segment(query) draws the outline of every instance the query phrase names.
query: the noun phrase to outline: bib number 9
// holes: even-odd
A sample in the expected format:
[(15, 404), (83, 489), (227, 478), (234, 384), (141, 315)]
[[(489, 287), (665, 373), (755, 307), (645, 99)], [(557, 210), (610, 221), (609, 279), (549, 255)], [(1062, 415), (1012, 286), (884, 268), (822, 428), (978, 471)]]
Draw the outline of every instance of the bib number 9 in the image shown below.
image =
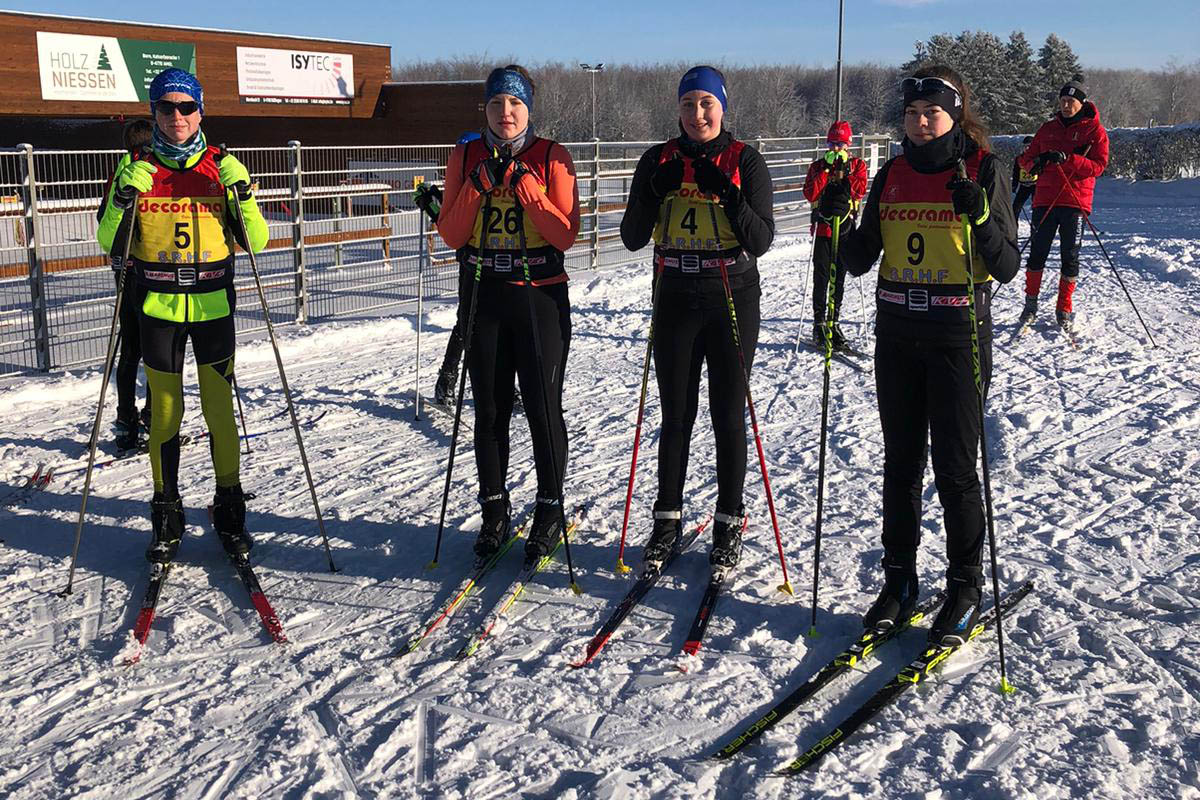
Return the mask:
[(925, 246), (924, 239), (920, 233), (914, 232), (909, 237), (907, 243), (907, 248), (910, 254), (907, 259), (908, 263), (914, 266), (919, 265), (922, 261), (924, 256)]

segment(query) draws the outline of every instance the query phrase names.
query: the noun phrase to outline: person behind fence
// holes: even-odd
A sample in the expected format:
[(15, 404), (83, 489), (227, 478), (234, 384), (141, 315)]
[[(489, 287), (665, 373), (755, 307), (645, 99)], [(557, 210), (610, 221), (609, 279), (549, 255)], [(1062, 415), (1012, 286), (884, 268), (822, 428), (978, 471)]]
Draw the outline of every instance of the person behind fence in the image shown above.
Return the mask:
[[(178, 481), (183, 394), (184, 349), (190, 338), (195, 358), (203, 416), (211, 436), (210, 447), (216, 482), (212, 516), (221, 542), (230, 555), (245, 555), (253, 544), (244, 526), (245, 500), (239, 476), (239, 441), (233, 413), (232, 384), (234, 370), (236, 293), (233, 284), (235, 243), (258, 252), (265, 246), (269, 232), (250, 188), (250, 174), (232, 154), (218, 159), (218, 148), (209, 146), (200, 127), (204, 112), (203, 89), (194, 75), (176, 67), (159, 72), (148, 89), (154, 124), (150, 157), (129, 160), (115, 173), (96, 236), (106, 253), (122, 248), (132, 224), (130, 257), (139, 277), (137, 300), (142, 351), (153, 400), (148, 448), (155, 492), (151, 501), (153, 540), (145, 555), (153, 563), (168, 563), (175, 557), (185, 523)], [(245, 223), (244, 237), (231, 204), (238, 203)]]
[(658, 495), (653, 507), (653, 528), (643, 551), (644, 566), (656, 569), (673, 549), (680, 534), (690, 438), (697, 413), (701, 371), (707, 361), (710, 410), (716, 447), (717, 495), (710, 562), (714, 567), (733, 568), (740, 558), (745, 513), (743, 499), (747, 455), (746, 388), (726, 297), (722, 266), (728, 276), (747, 373), (754, 359), (760, 324), (760, 285), (756, 259), (767, 251), (774, 237), (773, 190), (766, 162), (758, 152), (722, 128), (729, 101), (723, 74), (712, 66), (697, 66), (684, 73), (677, 90), (680, 136), (647, 149), (637, 164), (620, 230), (623, 243), (631, 251), (641, 250), (653, 236), (656, 304), (653, 323), (653, 357), (661, 404), (662, 425), (658, 451)]
[[(564, 513), (560, 501), (567, 460), (567, 431), (562, 409), (563, 382), (572, 332), (564, 253), (573, 245), (580, 227), (580, 208), (573, 160), (564, 146), (535, 134), (532, 120), (536, 87), (527, 70), (517, 64), (494, 69), (485, 82), (486, 127), (483, 137), (457, 145), (449, 157), (438, 230), (447, 245), (455, 249), (460, 265), (458, 322), (464, 335), (475, 415), (474, 442), (483, 523), (473, 549), (482, 558), (495, 553), (511, 535), (511, 507), (507, 483), (515, 382), (519, 382), (533, 445), (537, 482), (535, 511), (525, 546), (528, 561), (547, 555), (559, 538)], [(473, 331), (466, 329), (472, 295), (476, 297)], [(526, 258), (532, 286), (523, 278)]]
[[(147, 383), (145, 404), (139, 416), (136, 405), (136, 391), (138, 367), (142, 359), (138, 320), (140, 311), (137, 300), (138, 278), (134, 270), (126, 271), (122, 282), (123, 253), (114, 250), (109, 256), (116, 286), (123, 289), (119, 319), (121, 343), (115, 373), (117, 400), (117, 413), (114, 428), (114, 445), (118, 451), (123, 452), (137, 449), (143, 442), (142, 433), (150, 424), (152, 402), (150, 388)], [(146, 119), (135, 119), (126, 123), (123, 129), (123, 146), (126, 151), (119, 160), (114, 176), (125, 168), (136, 155), (150, 146), (152, 139), (153, 123)], [(107, 206), (102, 202), (97, 212), (97, 222), (101, 222)], [(112, 181), (111, 176), (103, 194), (107, 197)]]
[[(864, 208), (861, 226), (840, 243), (839, 262), (853, 275), (865, 275), (882, 252), (878, 276), (875, 366), (877, 398), (884, 443), (882, 508), (883, 588), (863, 619), (867, 628), (889, 628), (908, 615), (918, 599), (917, 553), (921, 532), (922, 484), (928, 455), (932, 455), (935, 483), (944, 514), (948, 595), (929, 632), (935, 645), (965, 639), (979, 613), (985, 519), (977, 467), (981, 420), (977, 380), (985, 393), (992, 369), (990, 280), (1011, 281), (1020, 267), (1007, 173), (989, 150), (989, 135), (973, 113), (969, 89), (957, 72), (941, 65), (920, 67), (900, 84), (904, 103), (902, 154), (885, 163), (875, 177)], [(975, 362), (961, 214), (968, 217), (972, 227), (974, 299), (979, 351)], [(825, 216), (845, 212), (827, 191), (820, 204)]]
[[(818, 344), (824, 343), (824, 324), (827, 317), (829, 269), (832, 262), (832, 228), (830, 220), (822, 218), (816, 213), (816, 201), (830, 183), (845, 182), (850, 198), (850, 206), (847, 218), (839, 224), (839, 235), (845, 235), (853, 226), (858, 207), (866, 193), (868, 181), (867, 165), (863, 159), (850, 155), (848, 150), (852, 136), (852, 130), (848, 121), (836, 121), (830, 127), (827, 136), (828, 151), (809, 165), (803, 189), (805, 198), (813, 205), (812, 224), (815, 236), (812, 243), (813, 285), (812, 301), (814, 316), (813, 341)], [(846, 339), (837, 323), (842, 305), (845, 279), (844, 271), (838, 269), (834, 289), (834, 303), (830, 319), (833, 348), (840, 349), (846, 346)]]
[[(1019, 157), (1014, 160), (1011, 179), (1011, 184), (1015, 191), (1012, 205), (1014, 219), (1019, 218), (1026, 202), (1035, 192), (1038, 176), (1027, 171), (1020, 166)], [(1031, 144), (1034, 138), (1033, 136), (1024, 136), (1022, 144), (1026, 148)]]
[(1056, 308), (1056, 323), (1070, 334), (1074, 328), (1073, 296), (1079, 273), (1079, 254), (1083, 236), (1084, 216), (1091, 214), (1095, 180), (1106, 168), (1109, 156), (1109, 139), (1094, 102), (1088, 101), (1083, 76), (1078, 74), (1060, 88), (1057, 114), (1039, 128), (1032, 141), (1018, 160), (1020, 167), (1038, 177), (1032, 205), (1032, 223), (1035, 227), (1026, 268), (1025, 304), (1019, 320), (1021, 326), (1031, 325), (1036, 317), (1044, 266), (1056, 233), (1060, 238), (1061, 269)]

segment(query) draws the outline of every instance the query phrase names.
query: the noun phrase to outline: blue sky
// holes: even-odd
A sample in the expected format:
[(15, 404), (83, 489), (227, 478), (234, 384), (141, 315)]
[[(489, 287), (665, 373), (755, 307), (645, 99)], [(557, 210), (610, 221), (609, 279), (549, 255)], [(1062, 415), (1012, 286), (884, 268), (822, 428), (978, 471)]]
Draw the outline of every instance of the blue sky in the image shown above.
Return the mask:
[[(548, 60), (629, 63), (675, 61), (746, 64), (772, 62), (831, 65), (836, 58), (837, 0), (804, 0), (648, 2), (641, 0), (523, 2), (354, 0), (274, 2), (267, 0), (204, 0), (200, 3), (100, 4), (90, 0), (1, 0), (7, 9), (376, 42), (393, 45), (393, 61), (464, 55), (512, 56), (530, 64)], [(913, 42), (936, 33), (983, 29), (1006, 38), (1010, 30), (1022, 29), (1036, 48), (1050, 32), (1068, 40), (1086, 67), (1161, 67), (1173, 56), (1186, 63), (1200, 59), (1200, 0), (1158, 0), (1145, 6), (1125, 0), (846, 0), (845, 61), (899, 63), (911, 55)]]

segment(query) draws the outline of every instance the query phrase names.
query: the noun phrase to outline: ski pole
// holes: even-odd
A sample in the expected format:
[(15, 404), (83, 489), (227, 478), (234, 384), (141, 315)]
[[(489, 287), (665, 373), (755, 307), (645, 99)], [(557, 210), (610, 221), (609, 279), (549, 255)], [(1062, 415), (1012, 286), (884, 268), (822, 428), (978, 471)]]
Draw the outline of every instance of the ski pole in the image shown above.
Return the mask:
[(772, 493), (749, 380), (749, 371), (742, 346), (735, 306), (724, 257), (715, 209), (716, 202), (708, 202), (713, 232), (717, 245), (717, 255), (731, 326), (733, 340), (738, 356), (745, 387), (747, 403), (762, 477), (782, 571), (783, 583), (776, 589), (789, 595), (795, 595), (788, 577), (785, 556)]
[[(661, 284), (665, 264), (657, 270), (652, 296), (651, 318), (647, 335), (647, 344), (643, 364), (641, 387), (629, 475), (618, 555), (618, 559), (615, 570), (618, 574), (628, 574), (632, 568), (624, 564), (623, 555), (631, 506), (638, 455), (646, 401), (654, 335), (654, 325), (656, 318)], [(671, 204), (668, 200), (666, 219), (670, 220)]]
[(239, 416), (242, 428), (242, 436), (245, 446), (244, 454), (250, 454), (249, 436), (244, 416), (244, 412), (240, 393), (240, 389), (237, 383), (235, 375), (231, 375), (231, 384), (237, 401)]
[[(569, 586), (577, 596), (583, 593), (575, 578), (567, 527), (562, 474), (559, 470), (558, 459), (555, 451), (550, 413), (549, 395), (547, 390), (541, 339), (538, 333), (537, 317), (533, 296), (536, 290), (530, 274), (526, 232), (524, 227), (525, 215), (514, 188), (513, 193), (517, 209), (517, 224), (530, 325), (530, 329), (540, 392), (547, 442), (560, 511), (560, 526), (568, 570)], [(534, 421), (530, 418), (531, 429)]]
[[(1015, 690), (1007, 678), (1002, 611), (998, 581), (997, 551), (995, 539), (994, 518), (988, 457), (985, 410), (985, 392), (981, 368), (981, 358), (975, 296), (974, 261), (972, 234), (972, 224), (967, 213), (960, 216), (962, 229), (967, 280), (969, 322), (971, 327), (972, 363), (975, 386), (977, 391), (979, 430), (986, 517), (990, 557), (1001, 681), (1000, 686), (1002, 693), (1011, 695)], [(960, 181), (968, 180), (964, 161), (960, 159), (957, 164), (957, 176)]]
[(1149, 328), (1141, 315), (1137, 305), (1132, 298), (1119, 272), (1107, 251), (1100, 237), (1099, 233), (1091, 222), (1089, 214), (1084, 212), (1083, 216), (1101, 249), (1106, 261), (1112, 269), (1115, 276), (1143, 328), (1146, 332), (1153, 348), (1158, 347)]
[[(136, 209), (137, 195), (125, 213), (127, 229), (123, 247), (122, 267), (116, 290), (114, 308), (111, 320), (101, 387), (88, 448), (89, 452), (81, 503), (77, 524), (67, 583), (60, 596), (70, 595), (73, 590), (73, 578), (76, 567), (95, 460), (99, 431), (107, 389), (114, 361), (118, 336), (119, 315), (129, 268), (129, 256), (136, 220)], [(150, 148), (143, 147), (132, 160), (149, 160)]]
[[(314, 508), (317, 523), (328, 559), (330, 571), (337, 572), (334, 562), (317, 495), (299, 424), (281, 356), (275, 335), (270, 313), (257, 265), (255, 254), (250, 244), (238, 195), (240, 186), (249, 189), (243, 183), (228, 188), (233, 190), (233, 206), (236, 210), (234, 214), (245, 248), (251, 268), (278, 370), (298, 448)], [(225, 144), (221, 144), (217, 158), (218, 163), (229, 153)]]

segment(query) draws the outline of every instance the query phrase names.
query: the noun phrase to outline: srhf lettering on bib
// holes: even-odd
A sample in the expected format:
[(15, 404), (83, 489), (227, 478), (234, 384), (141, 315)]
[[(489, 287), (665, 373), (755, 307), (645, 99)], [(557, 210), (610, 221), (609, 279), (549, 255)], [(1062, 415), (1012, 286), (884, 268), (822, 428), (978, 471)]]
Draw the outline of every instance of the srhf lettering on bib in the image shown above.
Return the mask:
[[(880, 200), (879, 209), (883, 249), (880, 271), (880, 279), (897, 283), (931, 285), (965, 285), (968, 281), (965, 265), (966, 250), (961, 221), (954, 212), (950, 190), (944, 187), (954, 176), (954, 169), (934, 174), (918, 174), (902, 156), (891, 164)], [(975, 283), (991, 280), (985, 265), (977, 249), (972, 263)], [(966, 163), (968, 176), (974, 181), (977, 177), (982, 154), (976, 152)]]
[[(720, 251), (738, 247), (738, 242), (727, 215), (723, 210), (713, 214), (709, 207), (717, 200), (700, 192), (696, 183), (691, 157), (682, 156), (684, 163), (683, 183), (679, 189), (669, 194), (660, 206), (660, 216), (654, 232), (654, 240), (657, 246), (673, 250), (698, 251)], [(730, 179), (735, 186), (741, 186), (739, 164), (744, 143), (735, 140), (714, 158), (714, 162)], [(664, 144), (659, 163), (672, 159), (679, 150), (678, 141), (672, 140)], [(715, 230), (713, 224), (714, 216), (716, 220)]]

